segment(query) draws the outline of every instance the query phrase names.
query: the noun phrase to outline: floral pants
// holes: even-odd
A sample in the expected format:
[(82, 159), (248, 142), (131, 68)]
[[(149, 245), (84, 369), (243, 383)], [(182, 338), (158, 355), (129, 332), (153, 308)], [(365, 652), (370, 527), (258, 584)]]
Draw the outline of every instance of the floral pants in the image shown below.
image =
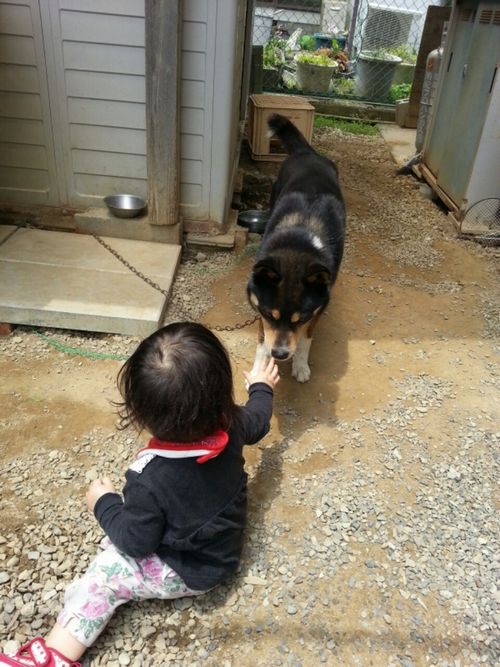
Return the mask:
[(159, 599), (172, 599), (188, 596), (198, 595), (204, 592), (190, 589), (176, 572), (155, 555), (139, 559), (132, 558), (119, 551), (106, 537), (101, 544), (104, 550), (95, 557), (83, 577), (71, 583), (66, 591), (64, 606), (57, 619), (58, 623), (69, 631), (72, 636), (85, 646), (91, 646), (103, 630), (118, 606), (132, 600)]

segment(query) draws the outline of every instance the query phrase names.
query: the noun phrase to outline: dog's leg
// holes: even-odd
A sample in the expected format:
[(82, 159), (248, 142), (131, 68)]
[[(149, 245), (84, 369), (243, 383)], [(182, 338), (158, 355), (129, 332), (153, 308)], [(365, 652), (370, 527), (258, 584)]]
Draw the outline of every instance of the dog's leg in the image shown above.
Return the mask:
[(292, 359), (292, 376), (296, 378), (298, 382), (307, 382), (310, 378), (310, 368), (308, 362), (309, 351), (312, 343), (312, 338), (306, 335), (304, 335), (299, 338), (296, 351)]
[(256, 354), (253, 367), (252, 372), (257, 372), (261, 365), (263, 359), (270, 357), (270, 352), (268, 351), (264, 341), (265, 340), (263, 324), (261, 318), (259, 321), (258, 343), (257, 345)]
[(308, 361), (309, 353), (312, 341), (313, 331), (321, 314), (321, 310), (313, 318), (304, 330), (302, 330), (299, 336), (295, 353), (292, 359), (292, 376), (296, 378), (298, 382), (307, 382), (310, 378), (311, 373)]

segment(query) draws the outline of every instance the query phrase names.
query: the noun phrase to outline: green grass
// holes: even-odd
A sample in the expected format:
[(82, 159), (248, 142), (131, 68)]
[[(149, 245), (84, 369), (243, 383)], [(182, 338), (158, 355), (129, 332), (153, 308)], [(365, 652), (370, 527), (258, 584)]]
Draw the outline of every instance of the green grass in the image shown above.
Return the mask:
[(355, 120), (349, 120), (339, 119), (331, 116), (315, 115), (314, 122), (314, 128), (330, 127), (338, 129), (343, 132), (361, 135), (375, 136), (380, 133), (375, 125), (366, 122)]

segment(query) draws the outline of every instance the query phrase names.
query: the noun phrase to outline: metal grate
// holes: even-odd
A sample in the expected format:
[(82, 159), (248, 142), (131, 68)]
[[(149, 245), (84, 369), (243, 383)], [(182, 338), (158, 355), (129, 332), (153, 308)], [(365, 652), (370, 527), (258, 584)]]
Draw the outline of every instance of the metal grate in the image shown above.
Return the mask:
[(465, 213), (460, 223), (460, 235), (464, 237), (469, 237), (479, 241), (494, 245), (500, 244), (500, 199), (496, 198), (486, 198), (472, 205)]

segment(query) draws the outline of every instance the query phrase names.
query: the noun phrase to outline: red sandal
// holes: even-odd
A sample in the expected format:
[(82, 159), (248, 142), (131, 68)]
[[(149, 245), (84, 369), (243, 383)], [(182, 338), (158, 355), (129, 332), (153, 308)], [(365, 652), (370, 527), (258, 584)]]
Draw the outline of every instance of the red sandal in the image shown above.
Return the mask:
[(40, 637), (36, 637), (21, 647), (13, 657), (0, 653), (0, 667), (81, 667), (81, 663), (71, 661), (55, 649), (46, 646), (44, 639)]

